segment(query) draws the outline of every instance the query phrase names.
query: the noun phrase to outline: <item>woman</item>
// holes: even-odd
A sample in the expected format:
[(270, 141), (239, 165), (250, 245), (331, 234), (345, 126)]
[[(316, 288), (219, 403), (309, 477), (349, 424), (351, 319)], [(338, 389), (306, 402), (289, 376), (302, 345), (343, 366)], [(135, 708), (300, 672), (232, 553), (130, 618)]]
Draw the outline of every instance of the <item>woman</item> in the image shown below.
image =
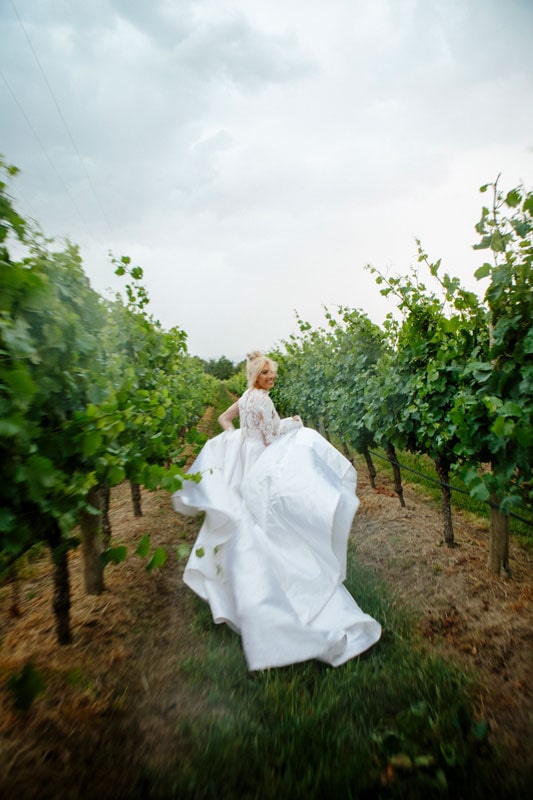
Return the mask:
[[(205, 511), (205, 519), (184, 572), (184, 582), (210, 604), (214, 622), (224, 622), (241, 635), (249, 670), (271, 668), (315, 658), (336, 666), (368, 649), (381, 637), (380, 625), (360, 609), (344, 586), (347, 540), (357, 506), (355, 470), (349, 462), (314, 430), (304, 427), (299, 417), (280, 420), (268, 393), (274, 384), (277, 364), (259, 352), (248, 354), (248, 390), (218, 418), (224, 432), (207, 442), (190, 470), (201, 475), (200, 483), (187, 480), (173, 498), (174, 510), (187, 514)], [(241, 423), (238, 431), (232, 424), (238, 415)]]

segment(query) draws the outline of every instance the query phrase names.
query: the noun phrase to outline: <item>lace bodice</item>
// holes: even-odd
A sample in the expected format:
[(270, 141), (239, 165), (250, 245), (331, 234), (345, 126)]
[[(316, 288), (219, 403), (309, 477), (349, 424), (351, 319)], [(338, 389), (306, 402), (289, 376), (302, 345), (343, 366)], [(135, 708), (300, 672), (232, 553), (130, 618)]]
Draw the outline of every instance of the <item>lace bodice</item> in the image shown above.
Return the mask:
[(270, 444), (279, 436), (304, 426), (299, 417), (287, 418), (281, 420), (266, 390), (252, 388), (245, 391), (241, 398), (226, 410), (218, 419), (222, 428), (230, 431), (234, 429), (232, 420), (239, 416), (241, 433), (244, 440), (249, 439), (255, 439), (261, 442), (266, 446)]
[(243, 438), (261, 438), (267, 446), (279, 435), (281, 420), (266, 390), (253, 388), (245, 391), (238, 403), (239, 408), (240, 426)]

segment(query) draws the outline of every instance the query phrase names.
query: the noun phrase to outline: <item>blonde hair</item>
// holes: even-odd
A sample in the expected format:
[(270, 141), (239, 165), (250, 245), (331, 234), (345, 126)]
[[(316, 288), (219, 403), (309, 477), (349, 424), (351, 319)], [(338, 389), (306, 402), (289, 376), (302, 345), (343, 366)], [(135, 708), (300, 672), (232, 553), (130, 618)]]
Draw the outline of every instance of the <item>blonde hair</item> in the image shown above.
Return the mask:
[(270, 365), (275, 374), (277, 370), (277, 363), (259, 351), (253, 351), (247, 354), (247, 368), (248, 388), (253, 388), (260, 373), (267, 363)]

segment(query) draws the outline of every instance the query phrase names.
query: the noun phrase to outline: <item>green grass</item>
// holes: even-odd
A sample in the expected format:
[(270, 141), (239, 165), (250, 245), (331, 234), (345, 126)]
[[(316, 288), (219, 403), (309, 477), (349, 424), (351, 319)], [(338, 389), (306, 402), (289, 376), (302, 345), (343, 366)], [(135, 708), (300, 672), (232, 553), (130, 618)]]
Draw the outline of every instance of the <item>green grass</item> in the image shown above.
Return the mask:
[[(214, 406), (214, 416), (215, 424), (219, 415), (235, 402), (235, 398), (231, 395), (222, 383)], [(217, 427), (216, 423), (214, 427)]]
[(362, 607), (383, 623), (383, 639), (365, 654), (335, 669), (314, 661), (283, 668), (250, 673), (246, 667), (239, 638), (226, 627), (213, 625), (208, 607), (198, 600), (192, 625), (200, 646), (196, 656), (183, 659), (180, 678), (194, 695), (203, 697), (199, 710), (183, 721), (178, 732), (179, 744), (175, 767), (165, 773), (145, 774), (143, 786), (150, 785), (150, 798), (269, 798), (298, 800), (304, 798), (454, 798), (517, 797), (507, 773), (505, 792), (498, 776), (505, 774), (487, 743), (487, 726), (473, 714), (474, 685), (471, 678), (455, 666), (426, 652), (406, 612), (369, 570), (356, 565), (351, 554), (347, 584)]

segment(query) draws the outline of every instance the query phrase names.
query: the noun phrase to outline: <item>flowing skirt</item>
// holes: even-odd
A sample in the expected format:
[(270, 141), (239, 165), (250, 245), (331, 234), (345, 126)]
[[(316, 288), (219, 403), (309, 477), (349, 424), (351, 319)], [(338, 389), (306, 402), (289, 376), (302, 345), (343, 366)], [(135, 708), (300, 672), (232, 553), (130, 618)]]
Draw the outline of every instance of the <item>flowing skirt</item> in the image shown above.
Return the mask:
[(188, 479), (172, 498), (174, 509), (183, 514), (205, 513), (205, 519), (184, 571), (184, 582), (209, 604), (215, 623), (224, 622), (241, 635), (245, 655), (250, 671), (317, 659), (336, 666), (363, 652), (378, 641), (382, 632), (379, 623), (361, 610), (343, 584), (346, 574), (347, 539), (358, 504), (356, 493), (356, 472), (350, 463), (320, 435), (310, 428), (299, 428), (280, 437), (265, 449), (260, 441), (242, 438), (240, 430), (225, 432), (207, 442), (189, 472), (202, 474), (199, 483)]

